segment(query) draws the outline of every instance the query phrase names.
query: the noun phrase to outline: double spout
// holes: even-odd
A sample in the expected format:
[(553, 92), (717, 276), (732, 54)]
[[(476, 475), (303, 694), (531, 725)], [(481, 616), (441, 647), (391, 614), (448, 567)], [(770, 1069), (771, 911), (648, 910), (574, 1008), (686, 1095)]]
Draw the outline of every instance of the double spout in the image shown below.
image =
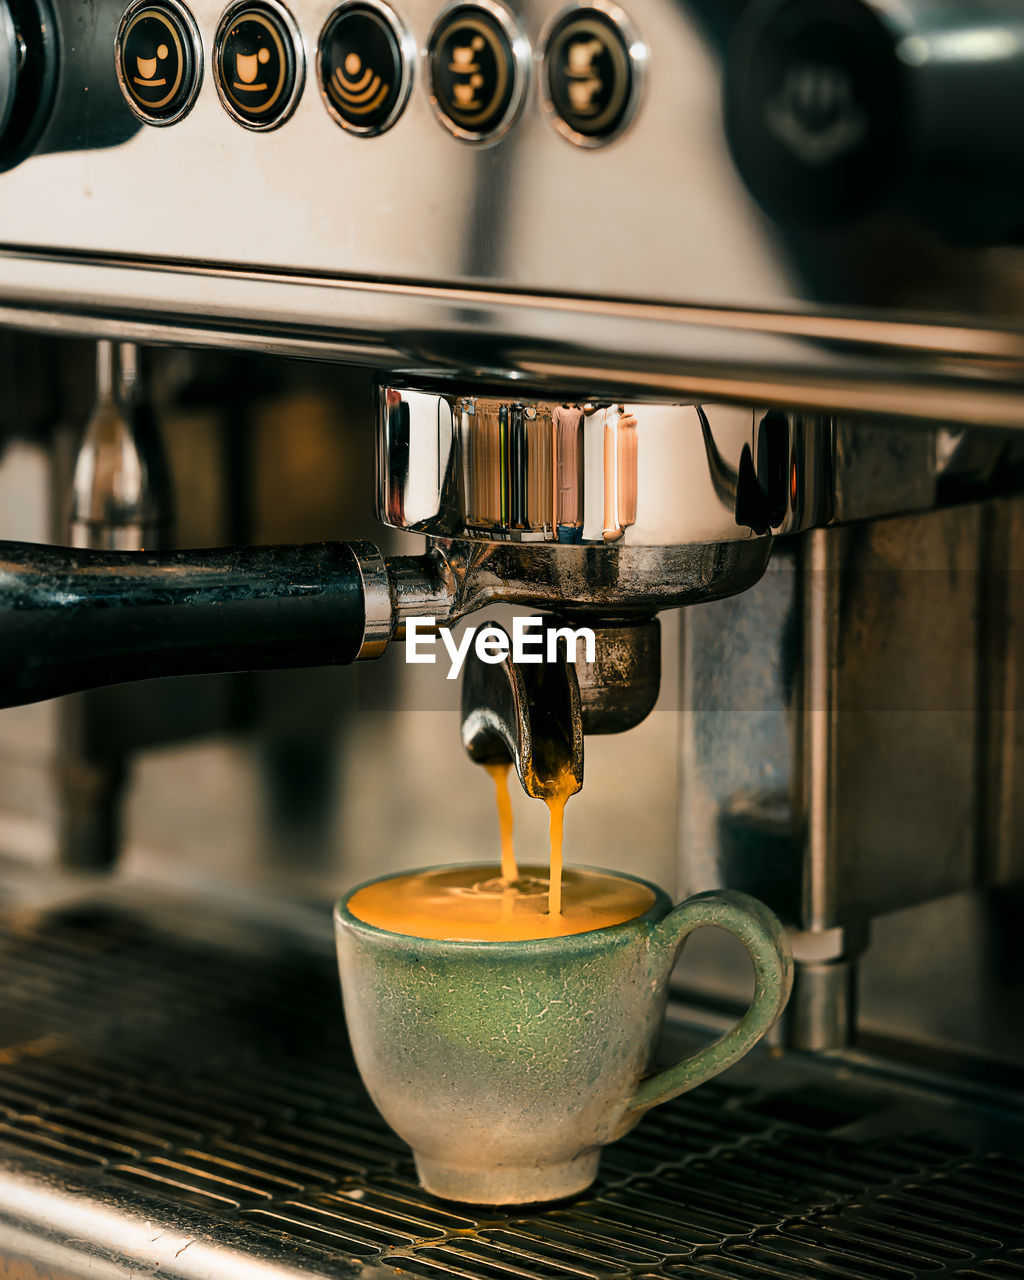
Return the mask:
[[(547, 619), (547, 630), (554, 633), (557, 661), (516, 663), (509, 652), (500, 663), (486, 663), (475, 655), (467, 661), (462, 690), (462, 742), (469, 756), (479, 764), (513, 764), (523, 787), (530, 797), (545, 800), (577, 792), (583, 786), (584, 734), (622, 732), (640, 723), (655, 706), (660, 684), (660, 625), (654, 618), (609, 621), (575, 618), (567, 629), (562, 618)], [(594, 636), (592, 662), (577, 651), (573, 661), (563, 632), (587, 626)]]
[(546, 800), (580, 791), (583, 781), (583, 720), (579, 682), (574, 664), (564, 652), (556, 661), (533, 664), (516, 663), (509, 654), (498, 664), (487, 664), (475, 655), (468, 660), (462, 684), (462, 740), (469, 757), (479, 764), (513, 764), (526, 793), (536, 799)]

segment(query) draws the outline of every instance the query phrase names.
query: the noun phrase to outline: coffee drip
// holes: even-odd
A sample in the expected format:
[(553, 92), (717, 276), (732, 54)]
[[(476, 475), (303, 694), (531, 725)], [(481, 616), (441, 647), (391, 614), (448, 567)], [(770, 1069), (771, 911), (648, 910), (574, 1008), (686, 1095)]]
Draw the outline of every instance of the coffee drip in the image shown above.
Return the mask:
[(501, 835), (501, 878), (507, 884), (512, 884), (519, 878), (514, 849), (514, 819), (508, 781), (511, 764), (501, 762), (492, 762), (485, 765), (495, 784), (495, 795)]
[(549, 843), (550, 847), (549, 862), (549, 913), (554, 921), (558, 918), (562, 909), (564, 814), (565, 806), (570, 795), (574, 794), (576, 783), (571, 774), (567, 771), (558, 778), (555, 794), (545, 800), (549, 810)]

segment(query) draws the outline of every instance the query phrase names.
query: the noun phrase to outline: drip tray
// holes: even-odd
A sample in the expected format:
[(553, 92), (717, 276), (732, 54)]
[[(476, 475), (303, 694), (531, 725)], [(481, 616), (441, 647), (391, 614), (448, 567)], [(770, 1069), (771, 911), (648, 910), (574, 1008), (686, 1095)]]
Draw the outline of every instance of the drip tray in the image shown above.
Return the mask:
[[(380, 1120), (360, 1085), (344, 1035), (332, 954), (326, 945), (218, 914), (206, 904), (139, 905), (124, 895), (56, 910), (11, 909), (0, 924), (0, 1275), (25, 1280), (154, 1276), (230, 1280), (399, 1273), (439, 1280), (566, 1280), (690, 1274), (732, 1280), (829, 1276), (842, 1280), (896, 1280), (956, 1273), (972, 1280), (1024, 1280), (1024, 1116), (993, 1102), (955, 1101), (953, 1095), (836, 1060), (760, 1052), (709, 1085), (658, 1110), (605, 1154), (598, 1186), (575, 1202), (505, 1213), (446, 1204), (419, 1190), (408, 1150)], [(685, 1034), (671, 1030), (669, 1051), (686, 1048)]]

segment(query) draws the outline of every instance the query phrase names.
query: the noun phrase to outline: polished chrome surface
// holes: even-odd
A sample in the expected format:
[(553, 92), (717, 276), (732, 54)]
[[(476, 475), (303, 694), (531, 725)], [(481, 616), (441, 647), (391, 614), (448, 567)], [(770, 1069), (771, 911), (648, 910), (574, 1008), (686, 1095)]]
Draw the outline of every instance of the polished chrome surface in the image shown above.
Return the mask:
[(0, 278), (0, 323), (49, 334), (74, 334), (345, 361), (406, 376), (415, 383), (430, 377), (464, 379), (515, 394), (669, 400), (689, 399), (758, 402), (828, 414), (839, 411), (926, 423), (1019, 427), (1024, 420), (1024, 342), (1010, 330), (923, 322), (907, 316), (885, 320), (653, 303), (589, 296), (512, 293), (486, 288), (296, 275), (285, 272), (3, 246), (3, 272)]
[(388, 569), (380, 550), (372, 543), (365, 541), (351, 543), (362, 585), (364, 616), (362, 644), (356, 656), (359, 661), (383, 656), (395, 627), (395, 621)]
[(514, 401), (387, 388), (379, 399), (379, 515), (393, 527), (439, 536), (532, 545), (542, 543), (594, 547), (659, 547), (749, 539), (811, 526), (832, 518), (829, 485), (833, 465), (832, 423), (764, 411), (716, 406)]
[(433, 556), (444, 561), (454, 589), (448, 603), (448, 616), (457, 618), (492, 603), (524, 604), (559, 612), (589, 614), (595, 617), (650, 616), (652, 612), (728, 596), (747, 589), (763, 575), (770, 556), (770, 538), (736, 542), (693, 544), (676, 547), (586, 546), (462, 541), (437, 542)]
[[(122, 1280), (154, 1271), (173, 1280), (411, 1275), (437, 1280), (489, 1280), (497, 1273), (519, 1280), (610, 1279), (634, 1274), (668, 1280), (694, 1275), (727, 1280), (822, 1271), (854, 1277), (942, 1280), (968, 1271), (977, 1280), (1006, 1280), (1020, 1269), (1024, 1129), (1019, 1103), (1006, 1094), (879, 1067), (865, 1056), (825, 1059), (758, 1051), (720, 1079), (672, 1102), (607, 1151), (601, 1178), (591, 1192), (568, 1203), (507, 1213), (441, 1204), (417, 1188), (409, 1151), (384, 1126), (358, 1080), (344, 1033), (325, 911), (322, 916), (248, 915), (206, 899), (162, 896), (141, 885), (99, 893), (65, 886), (63, 901), (49, 909), (38, 890), (0, 920), (0, 948), (7, 978), (0, 1000), (0, 1261), (14, 1276)], [(675, 1053), (707, 1038), (710, 1028), (672, 1023), (665, 1048)]]
[(74, 466), (68, 534), (70, 546), (103, 550), (158, 550), (167, 545), (173, 517), (164, 452), (144, 399), (145, 391), (139, 384), (138, 353), (133, 345), (102, 341), (97, 345), (96, 405), (86, 425)]
[[(190, 115), (169, 130), (144, 128), (117, 92), (110, 52), (123, 7), (108, 0), (60, 0), (57, 26), (78, 61), (64, 64), (54, 116), (37, 154), (0, 178), (0, 242), (6, 253), (0, 291), (3, 322), (103, 334), (119, 323), (116, 336), (224, 344), (345, 358), (414, 375), (430, 370), (557, 395), (713, 399), (1016, 426), (1023, 419), (1019, 250), (1013, 246), (957, 247), (926, 229), (887, 222), (821, 236), (780, 228), (759, 211), (729, 160), (719, 106), (723, 51), (696, 8), (633, 0), (627, 18), (652, 54), (643, 102), (632, 124), (613, 145), (593, 151), (571, 146), (547, 124), (535, 82), (512, 129), (492, 148), (469, 148), (438, 125), (426, 93), (422, 54), (441, 7), (432, 0), (411, 0), (396, 10), (421, 53), (406, 111), (385, 136), (365, 140), (339, 131), (316, 92), (305, 92), (287, 125), (266, 134), (241, 132), (221, 108), (209, 72)], [(522, 0), (513, 13), (535, 51), (561, 7), (556, 0)], [(294, 19), (311, 48), (325, 15), (315, 0), (296, 0)], [(211, 47), (221, 12), (217, 0), (198, 0), (192, 7), (205, 47)]]
[(391, 527), (429, 535), (521, 547), (650, 548), (744, 541), (933, 507), (1018, 488), (1022, 447), (996, 432), (959, 432), (939, 425), (909, 433), (895, 425), (718, 404), (654, 404), (584, 400), (555, 402), (391, 388), (382, 388), (378, 402), (378, 515)]

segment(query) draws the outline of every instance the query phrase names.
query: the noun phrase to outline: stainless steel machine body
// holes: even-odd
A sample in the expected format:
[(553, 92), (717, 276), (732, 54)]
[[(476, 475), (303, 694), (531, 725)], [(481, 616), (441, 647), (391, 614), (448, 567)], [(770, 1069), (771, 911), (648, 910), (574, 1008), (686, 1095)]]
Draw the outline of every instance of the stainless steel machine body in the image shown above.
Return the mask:
[[(442, 127), (430, 99), (427, 45), (441, 10), (426, 0), (411, 0), (397, 15), (412, 85), (403, 112), (386, 132), (369, 138), (340, 129), (317, 93), (316, 52), (330, 10), (315, 0), (296, 0), (289, 6), (306, 72), (304, 89), (290, 117), (270, 132), (242, 129), (220, 105), (212, 57), (222, 6), (203, 0), (190, 6), (204, 61), (195, 103), (183, 118), (161, 129), (139, 123), (117, 89), (112, 49), (125, 6), (105, 0), (56, 0), (47, 33), (59, 73), (49, 120), (33, 154), (3, 176), (0, 243), (6, 250), (0, 298), (10, 321), (73, 332), (85, 327), (114, 336), (235, 345), (252, 349), (341, 357), (414, 377), (425, 374), (565, 394), (774, 401), (795, 407), (865, 410), (945, 421), (1014, 425), (1019, 419), (1019, 255), (1010, 234), (958, 245), (930, 217), (886, 209), (851, 226), (818, 228), (766, 216), (743, 183), (725, 140), (722, 82), (739, 6), (667, 6), (660, 0), (637, 0), (628, 14), (636, 111), (629, 126), (605, 146), (577, 147), (552, 127), (544, 96), (546, 37), (565, 5), (539, 0), (506, 11), (521, 44), (522, 102), (512, 122), (482, 145), (467, 144)], [(981, 83), (993, 64), (1012, 65), (1016, 47), (976, 38), (960, 61)], [(969, 83), (958, 93), (965, 136), (986, 97)], [(977, 26), (998, 36), (1010, 3), (986, 5)], [(973, 152), (1000, 173), (999, 137)], [(937, 5), (930, 0), (907, 11), (933, 26)]]
[[(1005, 1280), (1021, 1269), (1021, 896), (1020, 541), (1024, 395), (1018, 142), (1024, 39), (1017, 0), (784, 0), (566, 5), (554, 0), (252, 5), (279, 38), (264, 60), (242, 39), (247, 7), (198, 1), (0, 0), (0, 613), (0, 841), (6, 993), (0, 997), (0, 1270), (19, 1276), (395, 1273), (448, 1277), (840, 1275), (869, 1280), (942, 1272)], [(494, 846), (490, 792), (462, 748), (458, 683), (400, 661), (408, 617), (457, 624), (484, 608), (592, 623), (602, 642), (594, 669), (560, 667), (557, 699), (513, 670), (462, 690), (463, 738), (476, 759), (516, 749), (556, 723), (583, 786), (568, 811), (568, 858), (642, 873), (684, 893), (724, 885), (763, 896), (789, 925), (800, 969), (790, 1016), (770, 1054), (629, 1138), (592, 1201), (507, 1221), (442, 1211), (410, 1186), (407, 1157), (371, 1116), (318, 983), (328, 967), (322, 907), (346, 885), (384, 869), (452, 860)], [(731, 955), (698, 938), (676, 994), (679, 1035), (722, 1027), (748, 980)], [(354, 12), (393, 36), (381, 114), (360, 125), (336, 26)], [(490, 127), (473, 121), (453, 35), (462, 19), (510, 53)], [(516, 796), (520, 839), (541, 846), (540, 806)], [(151, 50), (125, 43), (155, 12), (171, 34)], [(164, 107), (154, 102), (171, 48), (182, 62)]]

